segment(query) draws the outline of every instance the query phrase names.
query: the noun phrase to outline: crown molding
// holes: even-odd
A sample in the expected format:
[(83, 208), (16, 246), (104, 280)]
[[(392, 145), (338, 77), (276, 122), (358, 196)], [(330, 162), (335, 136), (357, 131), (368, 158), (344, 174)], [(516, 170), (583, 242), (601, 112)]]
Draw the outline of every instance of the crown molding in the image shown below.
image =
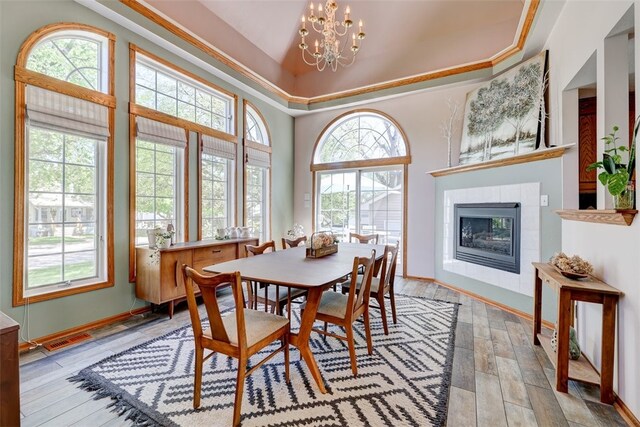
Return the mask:
[(200, 50), (225, 66), (256, 84), (263, 90), (287, 104), (290, 109), (311, 110), (313, 106), (317, 107), (321, 104), (344, 100), (355, 97), (370, 96), (375, 93), (445, 78), (485, 70), (490, 70), (497, 65), (523, 51), (535, 18), (540, 5), (540, 0), (530, 0), (526, 2), (521, 21), (513, 43), (492, 57), (481, 61), (429, 72), (328, 94), (311, 97), (302, 97), (291, 94), (269, 81), (257, 73), (206, 41), (195, 35), (183, 26), (176, 23), (140, 0), (118, 0), (124, 5), (188, 43)]

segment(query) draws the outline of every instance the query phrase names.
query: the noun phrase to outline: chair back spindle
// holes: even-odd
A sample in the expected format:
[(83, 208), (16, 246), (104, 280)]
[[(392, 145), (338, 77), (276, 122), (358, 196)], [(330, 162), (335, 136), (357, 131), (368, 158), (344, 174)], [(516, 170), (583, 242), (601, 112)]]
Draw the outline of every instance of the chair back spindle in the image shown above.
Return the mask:
[(379, 236), (378, 234), (365, 235), (361, 234), (353, 233), (349, 232), (349, 239), (350, 243), (353, 239), (356, 239), (359, 243), (364, 244), (378, 244)]
[[(375, 262), (375, 255), (376, 251), (372, 249), (370, 258), (362, 257), (356, 257), (354, 260), (352, 274), (352, 283), (349, 289), (348, 301), (347, 306), (352, 313), (359, 309), (362, 305), (368, 305), (370, 293), (371, 281), (373, 274), (373, 269)], [(364, 275), (362, 279), (362, 284), (358, 290), (357, 288), (358, 272), (361, 266), (364, 267)]]
[(238, 341), (241, 348), (246, 348), (246, 338), (244, 316), (243, 308), (245, 307), (244, 299), (239, 272), (218, 274), (213, 276), (200, 275), (197, 271), (183, 264), (182, 268), (190, 315), (194, 331), (194, 336), (199, 339), (202, 335), (202, 328), (192, 281), (196, 283), (200, 290), (209, 320), (212, 338), (218, 341), (229, 343), (230, 341), (223, 323), (216, 292), (219, 287), (230, 283), (233, 294), (236, 307), (235, 313), (238, 330)]
[(285, 249), (293, 248), (298, 246), (302, 243), (306, 243), (307, 241), (307, 236), (301, 236), (301, 237), (294, 239), (292, 239), (282, 238), (282, 248)]
[(264, 243), (261, 245), (245, 245), (245, 253), (246, 257), (258, 255), (265, 253), (269, 248), (273, 252), (277, 251), (276, 250), (275, 242), (273, 240)]

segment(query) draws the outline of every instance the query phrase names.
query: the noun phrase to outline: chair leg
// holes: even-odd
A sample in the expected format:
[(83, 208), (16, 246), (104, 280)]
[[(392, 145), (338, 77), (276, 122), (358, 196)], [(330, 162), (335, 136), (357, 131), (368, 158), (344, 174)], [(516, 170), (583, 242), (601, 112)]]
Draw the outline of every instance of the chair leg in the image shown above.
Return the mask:
[(383, 326), (384, 333), (385, 335), (389, 335), (388, 326), (386, 315), (385, 306), (384, 295), (382, 294), (378, 294), (376, 299), (380, 308), (381, 315)]
[(354, 338), (353, 327), (354, 326), (350, 325), (345, 327), (346, 331), (348, 345), (351, 363), (352, 372), (354, 376), (357, 376), (357, 366), (355, 350), (355, 343)]
[(284, 349), (285, 371), (285, 379), (287, 384), (290, 383), (290, 369), (289, 362), (290, 358), (289, 339), (289, 334), (287, 333), (284, 337), (285, 345)]
[(194, 409), (200, 408), (201, 392), (202, 377), (203, 365), (203, 353), (204, 351), (202, 347), (196, 345), (195, 352), (195, 365), (194, 388), (194, 398), (193, 405)]
[(325, 321), (324, 324), (324, 332), (327, 332), (328, 328), (328, 322)]
[(246, 373), (246, 369), (247, 359), (238, 359), (238, 370), (236, 388), (234, 408), (233, 426), (240, 426), (241, 410), (243, 392)]
[(364, 318), (364, 322), (366, 338), (367, 341), (368, 353), (370, 356), (373, 352), (373, 349), (371, 332), (370, 325), (370, 318), (369, 311), (370, 310), (366, 309), (363, 314)]
[(394, 290), (392, 286), (389, 291), (392, 314), (393, 324), (397, 324), (396, 308), (395, 301)]

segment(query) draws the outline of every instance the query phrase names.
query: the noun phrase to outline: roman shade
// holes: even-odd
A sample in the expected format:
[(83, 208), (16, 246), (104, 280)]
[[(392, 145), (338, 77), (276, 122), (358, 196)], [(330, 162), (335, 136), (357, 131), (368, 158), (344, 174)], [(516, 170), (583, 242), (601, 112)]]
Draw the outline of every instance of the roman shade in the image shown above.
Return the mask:
[(145, 141), (159, 143), (180, 148), (185, 148), (187, 145), (187, 133), (184, 128), (175, 126), (138, 116), (136, 119), (137, 138)]
[(248, 165), (263, 167), (267, 168), (270, 167), (270, 154), (267, 152), (250, 147), (246, 147), (246, 161)]
[(26, 89), (26, 108), (27, 116), (30, 125), (41, 127), (55, 131), (73, 133), (94, 138), (103, 139), (109, 136), (108, 107), (38, 87), (29, 85)]
[(202, 152), (210, 155), (225, 158), (231, 160), (235, 160), (236, 156), (236, 144), (232, 142), (218, 138), (207, 135), (202, 135)]

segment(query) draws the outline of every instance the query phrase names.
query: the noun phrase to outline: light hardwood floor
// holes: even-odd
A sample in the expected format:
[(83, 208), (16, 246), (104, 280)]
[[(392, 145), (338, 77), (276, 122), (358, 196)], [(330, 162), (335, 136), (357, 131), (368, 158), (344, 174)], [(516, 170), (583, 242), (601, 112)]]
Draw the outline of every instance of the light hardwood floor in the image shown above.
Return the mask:
[[(613, 407), (599, 403), (598, 388), (570, 382), (570, 394), (556, 393), (551, 385), (554, 373), (552, 366), (541, 348), (532, 346), (529, 322), (516, 316), (435, 284), (428, 282), (396, 278), (396, 293), (460, 302), (447, 426), (604, 426), (626, 426)], [(106, 408), (109, 399), (93, 400), (91, 393), (80, 390), (64, 379), (83, 368), (108, 356), (173, 330), (189, 321), (188, 311), (182, 303), (171, 321), (165, 313), (156, 313), (133, 317), (125, 321), (91, 332), (93, 339), (69, 348), (52, 352), (39, 348), (21, 356), (21, 409), (23, 426), (127, 426), (132, 424)], [(222, 305), (232, 306), (231, 294), (227, 292)]]

